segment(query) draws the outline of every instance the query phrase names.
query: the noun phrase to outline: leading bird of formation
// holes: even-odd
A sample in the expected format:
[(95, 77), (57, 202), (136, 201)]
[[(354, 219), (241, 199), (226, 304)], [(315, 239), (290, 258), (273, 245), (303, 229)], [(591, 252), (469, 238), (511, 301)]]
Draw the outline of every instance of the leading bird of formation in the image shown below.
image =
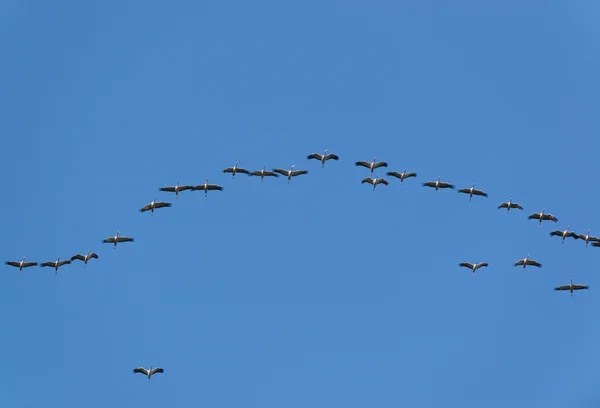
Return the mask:
[[(238, 173), (250, 176), (260, 177), (261, 182), (267, 177), (277, 178), (281, 175), (287, 179), (289, 184), (294, 177), (308, 174), (308, 170), (295, 170), (295, 164), (288, 169), (276, 168), (269, 171), (264, 167), (260, 170), (250, 171), (241, 167), (237, 163), (232, 167), (225, 168), (222, 173), (231, 173), (233, 178)], [(85, 254), (75, 254), (69, 259), (61, 260), (60, 256), (56, 260), (41, 263), (28, 261), (24, 258), (20, 261), (5, 261), (6, 265), (18, 268), (20, 274), (24, 268), (36, 266), (53, 268), (57, 274), (59, 268), (78, 260), (83, 262), (85, 268), (90, 260), (99, 258), (96, 253), (89, 251)], [(386, 161), (377, 161), (375, 157), (372, 162), (362, 161), (355, 162), (355, 166), (369, 169), (370, 175), (364, 178), (360, 183), (372, 185), (374, 192), (379, 183), (388, 186), (389, 182), (378, 174), (373, 178), (373, 174), (376, 169), (389, 167)], [(202, 185), (180, 185), (161, 187), (158, 191), (174, 193), (177, 199), (180, 193), (187, 190), (194, 191), (203, 191), (207, 197), (209, 191), (223, 191), (223, 187), (216, 184), (209, 184), (207, 177)], [(569, 230), (570, 225), (564, 230), (557, 230), (550, 232), (550, 236), (561, 238), (562, 242), (567, 238), (571, 238), (585, 242), (586, 246), (590, 243), (595, 247), (600, 247), (600, 238), (590, 235), (590, 230), (584, 235)], [(325, 150), (323, 154), (314, 153), (306, 157), (310, 160), (318, 160), (323, 168), (328, 160), (338, 161), (340, 157)], [(171, 207), (173, 203), (158, 201), (155, 199), (138, 210), (143, 213), (150, 211), (152, 216), (157, 209)], [(423, 182), (422, 186), (435, 189), (436, 193), (441, 189), (455, 189), (455, 185), (444, 181), (439, 177), (434, 181)], [(102, 243), (111, 244), (115, 250), (118, 243), (134, 242), (134, 238), (122, 235), (118, 231), (115, 235), (104, 239)], [(545, 221), (559, 222), (556, 216), (543, 211), (529, 215), (528, 219), (538, 220), (540, 226)], [(527, 266), (541, 268), (543, 264), (531, 258), (529, 253), (525, 258), (515, 262), (513, 266), (525, 269)], [(555, 287), (554, 291), (569, 291), (571, 295), (577, 290), (587, 290), (590, 286), (579, 284), (574, 284), (571, 279), (569, 284)], [(416, 177), (418, 173), (408, 172), (406, 168), (402, 172), (392, 171), (385, 173), (389, 177), (397, 178), (401, 184), (407, 179)], [(469, 188), (458, 189), (457, 192), (468, 195), (470, 200), (475, 196), (487, 198), (488, 194), (482, 190), (476, 189), (474, 184)], [(147, 377), (148, 382), (154, 374), (165, 372), (161, 367), (150, 368), (136, 367), (132, 373), (140, 373)], [(470, 269), (474, 275), (479, 268), (487, 267), (489, 263), (476, 261), (475, 263), (465, 262), (459, 263), (459, 267), (464, 267)], [(512, 209), (523, 210), (522, 206), (511, 199), (498, 205), (498, 209), (505, 209), (508, 213)]]

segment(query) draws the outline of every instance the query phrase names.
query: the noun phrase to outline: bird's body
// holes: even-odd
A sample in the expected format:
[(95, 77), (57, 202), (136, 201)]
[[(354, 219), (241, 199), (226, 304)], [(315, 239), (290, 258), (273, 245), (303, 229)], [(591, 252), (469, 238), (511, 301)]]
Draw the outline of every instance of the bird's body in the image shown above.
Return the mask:
[(458, 190), (458, 193), (469, 194), (469, 200), (470, 202), (473, 196), (474, 195), (479, 196), (488, 197), (488, 194), (481, 190), (475, 189), (475, 184), (473, 184), (471, 188), (466, 188)]
[(367, 177), (360, 182), (363, 184), (367, 183), (372, 185), (373, 187), (373, 191), (375, 191), (375, 189), (378, 184), (382, 184), (388, 186), (389, 184), (385, 179), (381, 178), (380, 178), (378, 174), (373, 180), (371, 177)]
[(291, 181), (292, 177), (300, 176), (301, 175), (308, 174), (308, 170), (294, 170), (295, 166), (293, 164), (289, 170), (279, 168), (273, 169), (273, 172), (278, 173), (288, 178), (288, 185)]
[(266, 166), (264, 166), (262, 170), (258, 170), (254, 171), (249, 175), (252, 176), (260, 176), (261, 178), (261, 184), (264, 178), (265, 177), (273, 177), (278, 178), (279, 176), (280, 175), (276, 173), (271, 171), (267, 171), (265, 170)]
[(205, 183), (192, 187), (192, 191), (204, 190), (206, 198), (208, 191), (223, 191), (223, 187), (219, 185), (213, 184), (209, 184), (208, 181), (208, 177), (206, 177), (205, 182)]
[(529, 253), (526, 258), (519, 260), (515, 263), (514, 264), (515, 267), (519, 266), (523, 266), (523, 270), (524, 269), (529, 265), (534, 266), (540, 268), (542, 267), (542, 264), (534, 260), (529, 258)]
[(488, 263), (484, 262), (479, 263), (478, 261), (473, 264), (466, 262), (459, 263), (459, 267), (465, 267), (471, 269), (473, 274), (475, 274), (476, 270), (483, 267), (487, 267), (488, 265)]
[(588, 229), (586, 236), (581, 234), (577, 237), (582, 240), (586, 243), (586, 247), (587, 246), (589, 242), (597, 243), (600, 242), (600, 238), (594, 236), (590, 236), (589, 232), (590, 234), (591, 229)]
[(174, 186), (168, 186), (160, 188), (159, 187), (159, 191), (168, 192), (174, 192), (176, 196), (177, 199), (178, 197), (179, 192), (192, 189), (192, 186), (188, 185), (179, 186), (179, 182)]
[(156, 202), (156, 197), (154, 197), (153, 201), (138, 210), (141, 212), (151, 211), (152, 216), (155, 210), (155, 209), (162, 208), (167, 208), (172, 206), (172, 204), (167, 202), (157, 201)]
[(553, 289), (556, 291), (570, 291), (571, 296), (572, 296), (574, 291), (577, 290), (585, 290), (589, 289), (589, 286), (585, 285), (577, 284), (573, 284), (571, 278), (569, 285), (565, 285), (556, 287)]
[(334, 154), (328, 154), (328, 149), (325, 149), (323, 155), (316, 153), (307, 156), (308, 161), (309, 160), (314, 159), (319, 160), (322, 164), (322, 168), (324, 168), (324, 165), (327, 160), (339, 160), (338, 156)]
[(138, 373), (144, 374), (148, 379), (148, 383), (149, 382), (152, 376), (157, 373), (164, 373), (163, 369), (159, 367), (154, 368), (153, 369), (151, 365), (149, 369), (147, 369), (142, 367), (138, 367), (133, 370), (133, 374)]
[(117, 244), (121, 242), (134, 242), (134, 238), (132, 238), (124, 236), (120, 236), (118, 230), (116, 234), (114, 237), (108, 237), (101, 242), (106, 243), (113, 243), (114, 245), (113, 249), (116, 249)]
[(387, 172), (386, 175), (389, 176), (394, 177), (399, 179), (401, 183), (406, 179), (412, 177), (416, 177), (418, 173), (412, 172), (407, 172), (407, 169), (405, 168), (402, 173), (394, 172), (396, 171)]
[(98, 259), (98, 255), (93, 252), (89, 251), (88, 252), (85, 256), (81, 254), (77, 254), (72, 257), (71, 256), (71, 261), (78, 260), (80, 260), (84, 262), (84, 267), (86, 267), (89, 260), (92, 259)]
[(41, 264), (40, 263), (40, 267), (53, 267), (55, 270), (55, 274), (57, 274), (59, 267), (63, 266), (64, 265), (71, 264), (71, 260), (65, 260), (61, 261), (59, 256), (56, 261), (49, 262), (45, 262)]
[(544, 209), (539, 213), (534, 213), (529, 216), (528, 215), (528, 219), (535, 219), (539, 220), (539, 224), (537, 225), (541, 225), (543, 221), (547, 220), (555, 222), (558, 222), (558, 219), (551, 214), (549, 213), (545, 213), (545, 209)]
[(562, 238), (562, 242), (564, 245), (564, 241), (566, 237), (571, 237), (576, 240), (580, 238), (579, 237), (576, 233), (569, 231), (570, 226), (569, 226), (563, 231), (558, 230), (550, 232), (550, 236), (558, 236)]
[(498, 207), (498, 209), (505, 208), (507, 209), (507, 213), (509, 212), (511, 208), (515, 208), (521, 210), (523, 210), (523, 207), (517, 203), (513, 203), (512, 198), (507, 202), (501, 203)]
[(355, 162), (355, 166), (361, 166), (369, 169), (371, 174), (373, 173), (375, 169), (382, 167), (388, 167), (388, 166), (387, 162), (382, 161), (378, 162), (377, 163), (376, 158), (375, 156), (372, 162), (363, 161), (359, 161)]
[(435, 188), (436, 192), (440, 189), (444, 189), (446, 188), (453, 189), (456, 187), (452, 184), (447, 182), (440, 182), (441, 176), (439, 176), (436, 182), (432, 181), (421, 184), (426, 187), (430, 187)]
[(5, 264), (11, 266), (20, 268), (19, 269), (19, 274), (21, 274), (21, 273), (24, 268), (33, 267), (31, 266), (36, 266), (39, 264), (36, 262), (27, 262), (26, 263), (25, 258), (24, 256), (22, 260), (18, 262), (14, 261), (6, 261)]
[(229, 167), (223, 170), (223, 173), (230, 173), (232, 174), (232, 178), (236, 176), (234, 175), (237, 173), (241, 173), (245, 174), (249, 176), (251, 175), (249, 171), (246, 169), (238, 167), (238, 162), (237, 161), (233, 167)]

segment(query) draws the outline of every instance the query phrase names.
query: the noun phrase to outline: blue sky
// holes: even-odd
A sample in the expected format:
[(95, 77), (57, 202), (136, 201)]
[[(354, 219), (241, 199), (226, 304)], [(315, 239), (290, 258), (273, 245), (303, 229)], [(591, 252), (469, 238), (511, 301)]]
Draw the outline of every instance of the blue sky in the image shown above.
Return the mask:
[[(547, 236), (556, 228), (600, 234), (596, 188), (599, 136), (600, 6), (592, 1), (523, 2), (357, 1), (186, 1), (28, 2), (9, 0), (0, 5), (1, 80), (0, 117), (1, 170), (4, 177), (2, 255), (3, 260), (49, 261), (93, 249), (101, 258), (58, 270), (31, 268), (21, 273), (5, 265), (0, 284), (2, 366), (0, 374), (0, 403), (4, 406), (91, 407), (145, 405), (225, 407), (416, 407), (597, 406), (600, 327), (597, 323), (600, 249)], [(390, 163), (388, 170), (413, 170), (418, 178), (373, 189), (359, 182), (369, 171), (352, 163), (377, 157)], [(310, 172), (291, 181), (224, 175), (221, 170), (237, 162), (249, 169), (296, 166)], [(475, 184), (489, 193), (488, 199), (423, 188), (420, 183), (440, 177), (463, 188)], [(157, 189), (168, 184), (200, 184), (206, 178), (225, 187), (224, 192), (183, 192), (178, 199)], [(572, 279), (591, 286), (589, 292), (557, 293), (551, 289)], [(305, 156), (327, 149), (341, 157), (323, 168)], [(152, 215), (137, 210), (155, 197), (175, 204)], [(137, 240), (114, 249), (100, 241), (118, 231)], [(526, 215), (545, 208), (560, 220), (539, 226)], [(132, 368), (152, 365), (166, 369), (149, 383)], [(511, 264), (529, 254), (544, 265), (541, 269), (515, 269)], [(495, 207), (512, 197), (526, 209), (507, 214)], [(478, 260), (491, 264), (474, 275), (456, 264)]]

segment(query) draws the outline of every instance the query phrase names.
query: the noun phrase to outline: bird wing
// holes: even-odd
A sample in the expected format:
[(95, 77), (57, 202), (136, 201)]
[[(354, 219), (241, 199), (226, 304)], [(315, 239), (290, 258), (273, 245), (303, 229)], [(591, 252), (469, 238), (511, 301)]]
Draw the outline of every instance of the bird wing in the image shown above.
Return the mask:
[(93, 258), (97, 259), (99, 258), (97, 254), (92, 252), (89, 254), (89, 258)]
[[(165, 187), (159, 188), (159, 191), (166, 192), (175, 192), (176, 190), (176, 188), (172, 186), (169, 186)], [(181, 190), (181, 187), (180, 188)]]
[(468, 262), (461, 262), (463, 263), (459, 263), (459, 267), (466, 267), (471, 269), (473, 268), (473, 264), (472, 264)]
[(508, 203), (504, 203), (500, 204), (497, 208), (499, 209), (504, 208), (508, 208)]
[(71, 264), (72, 261), (70, 260), (62, 260), (64, 261), (60, 261), (58, 265), (59, 267), (67, 264)]
[(5, 264), (10, 266), (19, 267), (20, 267), (20, 262), (10, 261), (6, 261)]
[(423, 183), (423, 186), (430, 187), (435, 187), (436, 183), (434, 182), (430, 182), (432, 181)]
[(542, 218), (544, 220), (548, 220), (556, 222), (559, 220), (551, 214), (544, 214)]
[(481, 190), (474, 190), (473, 193), (475, 195), (486, 197), (488, 197), (488, 194)]
[(138, 210), (141, 212), (144, 212), (150, 210), (152, 206), (150, 205), (152, 204), (148, 204)]
[(401, 174), (395, 171), (390, 171), (392, 172), (387, 172), (386, 175), (398, 178), (400, 179), (401, 178)]
[(80, 254), (77, 254), (71, 257), (71, 261), (78, 260), (85, 261), (85, 257), (84, 256)]
[(576, 233), (572, 232), (567, 232), (566, 237), (571, 237), (575, 239), (579, 239), (579, 237)]
[(470, 188), (466, 188), (458, 190), (459, 194), (460, 193), (470, 194), (471, 191)]
[(555, 291), (561, 291), (570, 290), (570, 286), (569, 285), (565, 285), (563, 286), (559, 286), (554, 288)]
[(488, 263), (486, 262), (482, 262), (478, 264), (477, 267), (477, 268), (488, 267)]
[(542, 265), (542, 264), (534, 260), (528, 260), (527, 263), (527, 265), (535, 266), (537, 267), (541, 267)]
[(179, 186), (179, 191), (183, 191), (192, 189), (194, 187), (190, 185), (182, 185), (184, 186)]
[(223, 170), (223, 173), (231, 173), (233, 172), (233, 168), (229, 167), (231, 168), (227, 168)]
[(356, 163), (355, 161), (355, 166), (360, 166), (364, 167), (369, 168), (371, 167), (371, 163), (364, 161), (357, 161)]
[(563, 232), (564, 231), (555, 230), (557, 231), (553, 231), (548, 234), (551, 236), (562, 236)]
[(440, 182), (439, 187), (442, 188), (449, 188), (454, 189), (455, 187), (454, 185), (446, 182)]
[(209, 184), (207, 187), (208, 190), (215, 190), (222, 191), (223, 189), (224, 188), (218, 185), (213, 184)]
[(31, 261), (29, 262), (24, 262), (23, 264), (23, 268), (34, 266), (35, 266), (39, 263), (35, 262), (31, 262)]
[(595, 242), (594, 243), (593, 241), (592, 246), (596, 247), (600, 247), (600, 242), (598, 241)]
[(410, 173), (405, 173), (404, 178), (415, 177), (417, 176), (417, 173), (413, 172), (408, 172)]
[(148, 370), (142, 367), (138, 367), (133, 370), (133, 373), (141, 373), (147, 376), (148, 374)]
[(521, 205), (514, 203), (512, 203), (511, 206), (512, 208), (516, 208), (522, 210), (523, 210), (523, 207)]
[(325, 156), (325, 159), (326, 161), (331, 159), (333, 160), (337, 160), (335, 161), (339, 160), (339, 157), (337, 155), (333, 154), (329, 154)]
[(158, 367), (157, 368), (153, 368), (151, 372), (151, 375), (153, 375), (157, 373), (164, 373), (164, 370), (162, 368)]
[(55, 266), (55, 262), (45, 262), (41, 264), (40, 263), (40, 267), (53, 267)]
[(114, 237), (110, 237), (105, 239), (104, 238), (103, 243), (113, 243), (115, 242), (115, 238)]
[(386, 179), (380, 178), (378, 180), (377, 178), (376, 184), (383, 184), (387, 186), (388, 185), (389, 185), (388, 181), (384, 180)]
[[(591, 236), (588, 239), (588, 241), (593, 242), (600, 242), (600, 238)], [(585, 239), (585, 237), (581, 238), (583, 237), (580, 236), (581, 239)]]
[(288, 175), (288, 171), (283, 169), (277, 168), (278, 169), (273, 169), (273, 172), (278, 173), (282, 175), (286, 176)]
[(588, 285), (574, 284), (573, 285), (573, 289), (576, 290), (584, 290), (589, 289), (589, 287)]
[(250, 175), (250, 173), (247, 169), (241, 168), (237, 168), (236, 172), (238, 173), (242, 173), (245, 174)]
[(172, 205), (172, 203), (164, 202), (156, 202), (155, 204), (155, 208), (171, 207)]
[(375, 163), (373, 167), (373, 169), (379, 168), (380, 167), (388, 167), (388, 164), (387, 163), (382, 161), (382, 162)]
[(524, 264), (524, 260), (520, 260), (515, 263), (514, 262), (514, 266), (522, 266)]
[(254, 171), (249, 175), (254, 176), (258, 176), (262, 175), (262, 172), (260, 171)]
[[(134, 238), (132, 238), (124, 236), (119, 236), (117, 242), (133, 242), (134, 240)], [(113, 237), (113, 241), (114, 243), (114, 239)]]
[(373, 179), (369, 178), (371, 177), (367, 177), (360, 182), (362, 183), (368, 183), (372, 184), (373, 183)]
[(309, 155), (308, 154), (307, 159), (313, 159), (322, 160), (322, 156), (321, 155), (317, 153), (314, 153)]
[(297, 171), (292, 171), (291, 175), (292, 177), (301, 175), (308, 174), (308, 170), (295, 170)]
[(530, 215), (529, 214), (528, 219), (540, 219), (540, 213), (534, 213)]
[(279, 174), (269, 171), (265, 171), (264, 176), (272, 176), (277, 178), (278, 176), (279, 178)]

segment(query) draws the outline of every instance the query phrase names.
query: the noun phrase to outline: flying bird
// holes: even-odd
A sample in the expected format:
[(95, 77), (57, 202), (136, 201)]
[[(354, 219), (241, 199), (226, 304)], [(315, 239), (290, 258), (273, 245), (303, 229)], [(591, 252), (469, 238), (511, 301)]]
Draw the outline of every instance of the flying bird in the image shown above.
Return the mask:
[(440, 182), (441, 176), (438, 176), (438, 180), (434, 182), (432, 181), (421, 184), (426, 187), (430, 187), (435, 188), (436, 192), (441, 188), (442, 189), (447, 188), (454, 189), (455, 187), (454, 185), (446, 182)]
[(40, 263), (40, 267), (53, 267), (55, 270), (55, 274), (57, 274), (58, 270), (58, 268), (64, 265), (71, 264), (71, 260), (66, 260), (60, 261), (60, 257), (58, 257), (56, 261), (50, 262), (45, 262), (41, 264)]
[(534, 260), (529, 258), (530, 254), (528, 254), (526, 258), (519, 260), (515, 263), (514, 264), (515, 267), (519, 266), (523, 266), (523, 270), (524, 269), (529, 265), (534, 266), (540, 268), (542, 267), (542, 264)]
[(280, 176), (276, 173), (271, 171), (267, 171), (265, 170), (266, 166), (264, 166), (262, 170), (258, 170), (254, 171), (249, 175), (254, 176), (260, 176), (261, 178), (261, 184), (264, 178), (265, 177), (273, 177), (277, 178)]
[(325, 149), (324, 154), (322, 155), (318, 153), (314, 153), (307, 156), (308, 161), (309, 160), (314, 159), (319, 160), (322, 164), (322, 168), (324, 168), (324, 165), (327, 160), (339, 160), (338, 156), (334, 154), (328, 154), (328, 149)]
[(36, 262), (27, 262), (25, 261), (25, 257), (23, 257), (22, 261), (18, 262), (14, 261), (6, 261), (5, 264), (11, 266), (20, 268), (19, 269), (19, 274), (21, 274), (21, 273), (24, 268), (33, 267), (31, 266), (36, 266), (39, 264)]
[(388, 166), (387, 162), (382, 161), (378, 162), (376, 161), (376, 157), (374, 157), (373, 162), (361, 161), (359, 161), (355, 162), (355, 166), (360, 166), (365, 167), (369, 169), (371, 174), (375, 171), (374, 170), (380, 167), (388, 167)]
[(483, 267), (487, 267), (488, 265), (488, 263), (487, 262), (483, 262), (479, 263), (478, 261), (474, 264), (472, 264), (468, 262), (465, 262), (459, 263), (459, 267), (465, 267), (471, 269), (473, 274), (475, 274), (476, 270)]
[(166, 202), (156, 201), (156, 197), (154, 197), (153, 201), (138, 210), (143, 213), (144, 212), (151, 211), (152, 216), (154, 212), (154, 210), (160, 208), (170, 207), (173, 205), (170, 203)]
[(116, 235), (113, 237), (108, 237), (101, 242), (106, 243), (113, 243), (114, 245), (113, 249), (116, 249), (117, 244), (123, 242), (134, 242), (134, 238), (127, 237), (125, 236), (121, 236), (119, 235), (119, 231), (117, 231)]
[(509, 212), (511, 208), (515, 208), (521, 210), (523, 210), (523, 207), (517, 203), (513, 203), (512, 198), (507, 202), (502, 203), (497, 207), (498, 209), (505, 208), (507, 209), (507, 213)]
[(469, 194), (469, 200), (470, 202), (473, 196), (474, 195), (479, 196), (488, 197), (488, 194), (481, 190), (475, 189), (475, 184), (473, 184), (471, 188), (465, 188), (458, 190), (458, 194), (459, 193)]
[(296, 167), (293, 164), (289, 170), (287, 170), (279, 168), (273, 169), (273, 172), (275, 172), (287, 177), (288, 179), (288, 185), (293, 177), (299, 176), (301, 175), (308, 174), (308, 170), (292, 170)]
[(544, 209), (539, 213), (534, 213), (529, 216), (528, 215), (528, 219), (535, 219), (539, 220), (539, 227), (542, 223), (542, 221), (549, 220), (554, 222), (558, 222), (558, 219), (551, 214), (549, 213), (545, 213), (545, 209)]
[(180, 186), (178, 181), (175, 186), (168, 186), (160, 188), (159, 187), (159, 191), (166, 192), (175, 192), (176, 198), (178, 198), (178, 196), (179, 192), (192, 189), (192, 185), (186, 185)]
[(147, 369), (142, 367), (138, 367), (133, 370), (133, 374), (138, 373), (144, 374), (148, 379), (149, 383), (151, 378), (154, 374), (159, 373), (164, 373), (163, 369), (159, 367), (153, 368), (150, 365), (150, 369)]
[(589, 289), (589, 285), (574, 284), (572, 283), (572, 279), (570, 279), (570, 283), (569, 285), (559, 286), (554, 288), (555, 291), (570, 291), (572, 297), (574, 291), (577, 290), (585, 290)]
[(98, 255), (94, 252), (88, 251), (88, 252), (85, 256), (81, 254), (77, 254), (71, 257), (71, 261), (80, 260), (84, 262), (84, 267), (86, 267), (89, 260), (92, 259), (98, 259)]
[(586, 235), (581, 235), (583, 234), (578, 235), (578, 238), (585, 241), (586, 245), (587, 246), (589, 242), (600, 242), (600, 238), (594, 236), (590, 236), (589, 234), (591, 230), (589, 228)]
[(200, 184), (193, 187), (192, 186), (192, 191), (203, 190), (205, 193), (205, 198), (207, 195), (208, 191), (223, 191), (223, 187), (219, 185), (213, 184), (208, 184), (208, 177), (205, 178), (205, 182), (204, 184)]
[(569, 231), (570, 225), (563, 231), (558, 230), (550, 232), (550, 236), (557, 236), (562, 237), (562, 242), (564, 245), (564, 241), (566, 237), (571, 237), (575, 239), (575, 240), (579, 239), (579, 237), (576, 233), (572, 232)]
[(234, 175), (237, 173), (242, 173), (247, 175), (250, 176), (250, 172), (246, 169), (238, 167), (238, 162), (237, 161), (233, 167), (229, 167), (223, 170), (223, 173), (230, 173), (232, 174), (232, 178), (236, 176)]
[(373, 191), (375, 191), (375, 189), (378, 184), (382, 184), (388, 186), (389, 183), (384, 179), (379, 177), (379, 175), (377, 175), (374, 180), (371, 177), (367, 177), (361, 181), (362, 184), (367, 183), (372, 185), (373, 187)]
[(407, 172), (407, 171), (406, 167), (401, 174), (395, 171), (387, 172), (386, 175), (389, 176), (394, 177), (399, 179), (401, 183), (406, 179), (412, 177), (416, 177), (418, 173), (412, 172)]

